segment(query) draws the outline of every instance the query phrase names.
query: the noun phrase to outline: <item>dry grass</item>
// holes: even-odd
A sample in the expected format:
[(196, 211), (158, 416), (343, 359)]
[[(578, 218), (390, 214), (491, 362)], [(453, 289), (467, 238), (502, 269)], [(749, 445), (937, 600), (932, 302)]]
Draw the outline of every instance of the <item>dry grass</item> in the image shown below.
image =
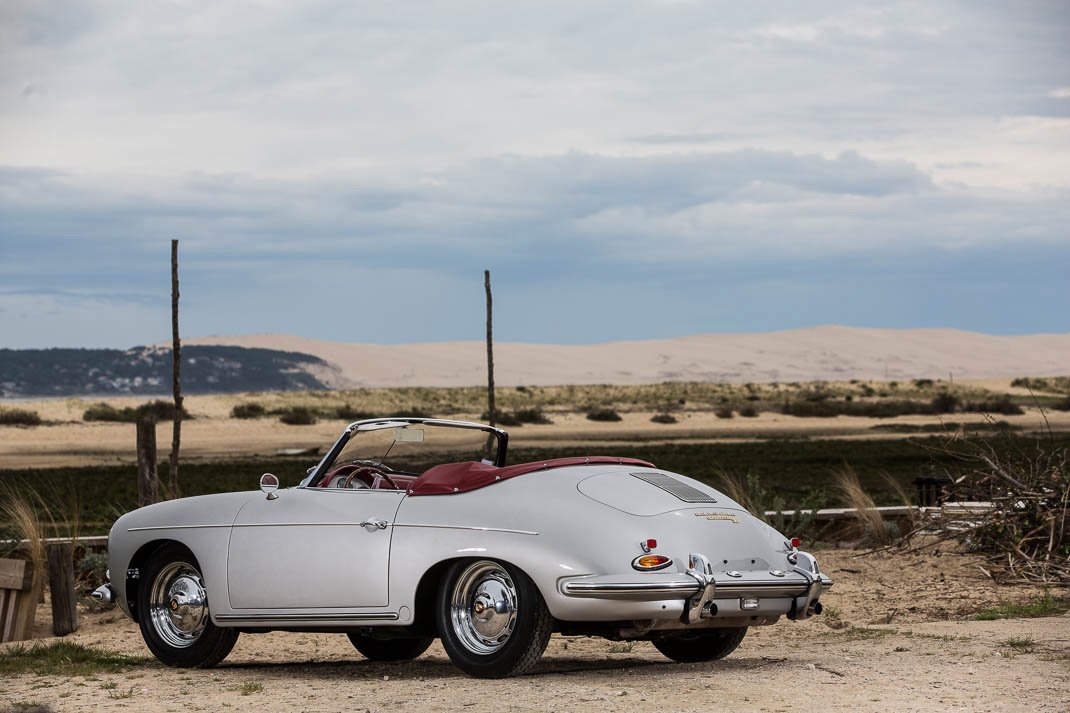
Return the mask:
[(870, 544), (883, 545), (889, 544), (896, 536), (878, 510), (875, 502), (862, 485), (855, 470), (848, 465), (844, 465), (833, 473), (836, 489), (842, 496), (847, 507), (854, 508), (862, 539)]

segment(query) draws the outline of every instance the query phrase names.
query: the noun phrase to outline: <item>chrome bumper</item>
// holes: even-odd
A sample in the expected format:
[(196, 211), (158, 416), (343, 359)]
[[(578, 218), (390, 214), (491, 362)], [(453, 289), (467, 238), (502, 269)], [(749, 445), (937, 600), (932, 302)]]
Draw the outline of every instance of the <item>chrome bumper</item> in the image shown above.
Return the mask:
[(112, 603), (114, 600), (114, 594), (110, 582), (99, 587), (91, 593), (91, 597), (103, 603)]
[(795, 552), (796, 563), (790, 572), (773, 571), (760, 573), (750, 572), (747, 579), (740, 573), (714, 572), (710, 560), (701, 554), (690, 554), (689, 569), (683, 574), (652, 573), (639, 579), (634, 575), (606, 575), (581, 577), (562, 580), (559, 590), (568, 597), (646, 602), (674, 599), (686, 599), (683, 616), (684, 623), (692, 624), (717, 615), (717, 601), (752, 599), (792, 599), (787, 615), (791, 619), (800, 620), (821, 612), (819, 598), (824, 591), (833, 585), (833, 580), (820, 572), (812, 555), (802, 552)]

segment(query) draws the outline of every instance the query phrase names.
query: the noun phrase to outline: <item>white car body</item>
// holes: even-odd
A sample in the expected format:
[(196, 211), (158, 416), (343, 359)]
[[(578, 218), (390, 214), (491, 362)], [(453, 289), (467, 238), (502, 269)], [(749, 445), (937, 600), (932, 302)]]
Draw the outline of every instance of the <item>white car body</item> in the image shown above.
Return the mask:
[[(504, 563), (530, 577), (553, 619), (553, 630), (628, 639), (652, 638), (701, 629), (735, 629), (775, 623), (782, 616), (801, 620), (821, 611), (820, 596), (833, 582), (820, 572), (814, 558), (720, 492), (697, 480), (623, 459), (603, 459), (572, 465), (554, 463), (530, 472), (472, 464), (471, 470), (508, 476), (468, 489), (463, 466), (450, 467), (461, 474), (456, 491), (421, 495), (420, 478), (408, 479), (403, 489), (312, 487), (318, 476), (322, 480), (346, 441), (367, 429), (476, 428), (499, 439), (503, 461), (507, 436), (499, 428), (431, 419), (398, 418), (353, 423), (303, 485), (274, 492), (237, 492), (186, 498), (148, 506), (123, 515), (112, 527), (109, 540), (110, 588), (99, 596), (115, 600), (127, 615), (139, 620), (137, 589), (148, 558), (164, 543), (179, 543), (199, 564), (200, 600), (215, 627), (251, 631), (279, 630), (358, 631), (376, 635), (409, 632), (437, 636), (431, 600), (450, 564), (471, 560)], [(647, 553), (672, 560), (655, 571), (639, 571), (632, 564)]]

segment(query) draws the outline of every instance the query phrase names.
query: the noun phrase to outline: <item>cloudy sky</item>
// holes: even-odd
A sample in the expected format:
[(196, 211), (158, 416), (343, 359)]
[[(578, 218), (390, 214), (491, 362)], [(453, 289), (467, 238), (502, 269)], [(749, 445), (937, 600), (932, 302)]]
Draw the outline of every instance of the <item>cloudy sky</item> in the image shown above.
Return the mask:
[(349, 341), (394, 342), (478, 339), (482, 334), (482, 269), (492, 269), (499, 339), (571, 343), (732, 331), (763, 331), (832, 323), (893, 327), (944, 326), (1002, 334), (1070, 331), (1070, 5), (1060, 2), (728, 3), (699, 1), (358, 3), (102, 2), (10, 0), (0, 3), (0, 347), (131, 346), (169, 338), (169, 239), (180, 238), (185, 335), (275, 332)]

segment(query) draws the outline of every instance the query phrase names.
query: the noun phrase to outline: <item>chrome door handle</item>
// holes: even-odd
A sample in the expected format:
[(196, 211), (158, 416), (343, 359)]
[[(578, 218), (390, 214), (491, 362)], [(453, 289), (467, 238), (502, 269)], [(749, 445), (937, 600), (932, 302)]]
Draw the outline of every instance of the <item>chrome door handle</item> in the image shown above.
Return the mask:
[(363, 527), (373, 527), (379, 530), (385, 530), (390, 523), (386, 520), (374, 518), (369, 519), (361, 522), (358, 524)]

